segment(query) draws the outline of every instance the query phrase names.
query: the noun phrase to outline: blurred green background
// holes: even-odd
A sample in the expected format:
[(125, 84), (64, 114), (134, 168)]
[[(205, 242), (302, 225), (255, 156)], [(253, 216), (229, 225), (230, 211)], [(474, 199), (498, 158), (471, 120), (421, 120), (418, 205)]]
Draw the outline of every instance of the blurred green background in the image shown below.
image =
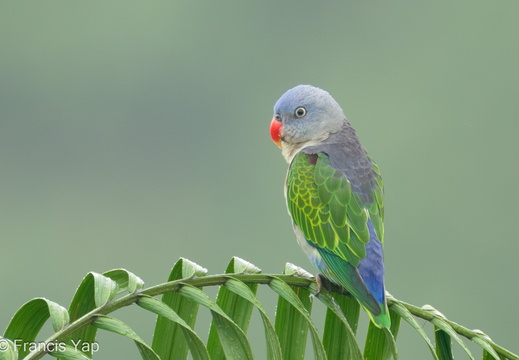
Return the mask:
[[(288, 89), (303, 82), (327, 89), (341, 104), (364, 145), (380, 165), (386, 186), (386, 245), (387, 289), (397, 298), (419, 305), (430, 303), (460, 324), (482, 329), (501, 345), (519, 353), (516, 302), (519, 295), (517, 258), (519, 247), (515, 228), (519, 214), (518, 107), (519, 82), (518, 1), (393, 1), (350, 1), (346, 4), (317, 2), (57, 1), (33, 2), (3, 1), (0, 7), (0, 106), (1, 196), (0, 219), (2, 287), (0, 325), (3, 329), (19, 306), (33, 297), (45, 296), (67, 307), (74, 291), (86, 272), (124, 267), (142, 277), (148, 286), (165, 281), (173, 263), (182, 256), (207, 268), (211, 274), (222, 273), (232, 256), (240, 256), (270, 273), (281, 272), (285, 262), (292, 262), (315, 272), (295, 241), (286, 211), (282, 189), (287, 166), (267, 134), (274, 102)], [(102, 333), (97, 359), (138, 358), (137, 351), (128, 339)], [(419, 336), (404, 325), (399, 343), (402, 359), (428, 358), (428, 351)], [(149, 341), (154, 317), (137, 310), (127, 321)], [(257, 354), (264, 353), (260, 320), (254, 323), (258, 336)], [(270, 299), (268, 288), (259, 292)]]

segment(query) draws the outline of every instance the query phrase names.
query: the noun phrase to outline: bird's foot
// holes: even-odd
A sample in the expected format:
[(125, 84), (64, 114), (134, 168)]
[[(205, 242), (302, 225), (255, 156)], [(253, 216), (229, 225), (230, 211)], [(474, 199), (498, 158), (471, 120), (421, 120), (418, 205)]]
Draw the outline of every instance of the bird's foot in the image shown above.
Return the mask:
[(323, 288), (330, 292), (332, 284), (330, 280), (328, 279), (323, 275), (319, 273), (315, 277), (317, 290), (315, 296), (318, 296)]
[(318, 296), (323, 288), (327, 290), (328, 292), (332, 292), (343, 295), (350, 295), (350, 293), (342, 286), (334, 283), (327, 278), (323, 275), (319, 273), (315, 277), (317, 290), (315, 296)]

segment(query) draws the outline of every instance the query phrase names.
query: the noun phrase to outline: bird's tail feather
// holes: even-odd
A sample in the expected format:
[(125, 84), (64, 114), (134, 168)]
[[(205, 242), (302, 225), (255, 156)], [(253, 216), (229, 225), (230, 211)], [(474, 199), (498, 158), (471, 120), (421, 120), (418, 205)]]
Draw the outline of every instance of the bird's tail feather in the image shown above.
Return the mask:
[(367, 288), (357, 269), (349, 263), (332, 253), (324, 249), (318, 249), (326, 268), (321, 270), (326, 277), (342, 286), (356, 298), (369, 315), (375, 325), (381, 328), (389, 328), (391, 323), (386, 301), (385, 296), (382, 303), (378, 302), (372, 295)]

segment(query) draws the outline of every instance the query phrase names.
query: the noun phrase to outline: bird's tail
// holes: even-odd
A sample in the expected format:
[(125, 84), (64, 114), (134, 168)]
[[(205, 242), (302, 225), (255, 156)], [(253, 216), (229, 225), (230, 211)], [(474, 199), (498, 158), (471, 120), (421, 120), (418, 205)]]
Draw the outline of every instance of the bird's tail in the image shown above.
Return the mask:
[(318, 269), (329, 279), (333, 282), (341, 285), (356, 298), (359, 303), (366, 311), (375, 325), (380, 328), (389, 328), (391, 323), (384, 290), (383, 284), (380, 293), (378, 301), (368, 289), (358, 270), (345, 260), (327, 250), (318, 248), (319, 253), (323, 261), (323, 264), (317, 264)]
[(391, 322), (389, 313), (386, 301), (383, 302), (385, 303), (381, 304), (380, 303), (381, 310), (379, 314), (378, 315), (374, 315), (367, 309), (363, 306), (363, 307), (366, 311), (375, 325), (380, 328), (390, 328)]

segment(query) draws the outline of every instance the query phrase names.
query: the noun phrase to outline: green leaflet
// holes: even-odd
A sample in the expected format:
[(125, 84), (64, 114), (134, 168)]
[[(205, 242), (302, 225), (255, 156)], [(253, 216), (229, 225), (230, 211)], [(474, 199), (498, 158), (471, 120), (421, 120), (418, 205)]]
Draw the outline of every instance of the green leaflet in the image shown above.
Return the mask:
[(59, 351), (54, 352), (50, 352), (49, 355), (62, 360), (90, 360), (90, 358), (85, 355), (85, 354), (74, 347), (70, 346), (71, 345), (67, 345), (63, 348), (61, 349), (60, 347)]
[(117, 293), (117, 283), (111, 279), (103, 275), (94, 272), (90, 272), (94, 279), (94, 295), (95, 307), (100, 307), (104, 305), (109, 301), (114, 298)]
[(184, 284), (178, 291), (179, 294), (194, 301), (198, 304), (208, 308), (211, 312), (213, 319), (222, 347), (224, 353), (227, 358), (234, 359), (253, 359), (252, 351), (247, 338), (244, 332), (210, 297), (201, 290), (191, 285)]
[(260, 314), (264, 326), (267, 350), (267, 360), (282, 360), (282, 352), (279, 340), (276, 334), (275, 329), (262, 306), (262, 305), (257, 299), (254, 292), (250, 288), (249, 286), (235, 279), (230, 279), (225, 283), (225, 287), (237, 295), (247, 300), (257, 308)]
[(362, 360), (362, 354), (355, 337), (355, 334), (359, 320), (360, 306), (357, 300), (348, 295), (331, 294), (324, 288), (316, 297), (328, 307), (327, 311), (323, 338), (323, 342), (327, 355), (328, 359), (341, 359)]
[(102, 274), (115, 282), (117, 286), (117, 290), (116, 293), (118, 294), (125, 291), (132, 293), (138, 290), (143, 288), (144, 284), (143, 280), (134, 274), (127, 270), (123, 269), (113, 269)]
[(102, 315), (104, 316), (98, 315), (98, 316), (91, 325), (95, 326), (97, 328), (102, 329), (116, 333), (128, 337), (134, 341), (141, 355), (144, 360), (160, 360), (160, 357), (127, 325), (123, 322), (117, 319), (108, 316)]
[(485, 357), (489, 359), (499, 360), (503, 359), (496, 352), (493, 348), (490, 343), (492, 342), (489, 336), (484, 333), (481, 330), (475, 329), (473, 331), (476, 335), (470, 339), (479, 345), (484, 349), (483, 355), (484, 359)]
[(438, 357), (435, 351), (435, 349), (431, 341), (425, 332), (412, 315), (409, 310), (399, 303), (394, 301), (391, 306), (391, 310), (395, 313), (417, 331), (427, 345), (434, 359), (438, 360)]
[[(32, 350), (26, 359), (38, 359), (51, 356), (68, 360), (88, 360), (87, 351), (66, 344), (67, 339), (77, 338), (75, 334), (86, 328), (99, 328), (121, 334), (135, 341), (143, 359), (158, 359), (157, 355), (126, 324), (102, 313), (109, 314), (133, 303), (176, 324), (187, 342), (193, 360), (209, 360), (209, 352), (200, 337), (179, 313), (153, 296), (173, 292), (190, 299), (198, 305), (206, 306), (217, 320), (220, 333), (225, 333), (224, 339), (228, 358), (253, 358), (239, 319), (230, 316), (223, 311), (223, 306), (209, 298), (201, 289), (210, 286), (221, 286), (257, 308), (264, 326), (267, 348), (267, 359), (280, 360), (282, 353), (290, 353), (285, 358), (304, 359), (305, 344), (309, 330), (314, 344), (314, 357), (318, 358), (363, 360), (355, 334), (359, 313), (359, 303), (349, 295), (329, 294), (325, 287), (315, 296), (327, 306), (327, 313), (323, 336), (319, 338), (314, 321), (310, 317), (311, 299), (310, 294), (316, 292), (316, 284), (311, 280), (312, 276), (294, 265), (287, 264), (283, 275), (262, 275), (254, 265), (234, 257), (225, 274), (202, 277), (196, 275), (205, 275), (205, 269), (183, 258), (175, 266), (173, 277), (186, 275), (186, 278), (162, 284), (140, 291), (135, 291), (143, 285), (139, 278), (124, 269), (111, 270), (100, 275), (88, 274), (74, 296), (76, 305), (85, 302), (85, 306), (71, 306), (71, 309), (82, 310), (92, 307), (96, 300), (95, 292), (110, 293), (114, 287), (108, 279), (116, 283), (117, 295), (124, 291), (130, 293), (115, 298), (89, 314), (78, 319), (76, 310), (70, 317), (76, 319), (68, 323), (67, 311), (58, 304), (43, 298), (36, 298), (23, 305), (13, 317), (4, 336), (12, 339), (0, 337), (0, 360), (14, 360), (22, 358), (13, 343), (39, 341), (41, 325), (48, 321), (56, 332), (46, 340), (45, 344), (60, 344), (57, 350)], [(448, 360), (452, 358), (451, 340), (458, 342), (465, 349), (462, 339), (468, 338), (478, 345), (483, 352), (483, 360), (519, 359), (519, 356), (497, 345), (485, 334), (479, 330), (471, 330), (445, 318), (441, 313), (429, 306), (419, 307), (399, 301), (387, 294), (391, 315), (391, 331), (394, 336), (383, 337), (370, 330), (366, 342), (369, 346), (369, 359), (395, 357), (394, 339), (397, 335), (400, 317), (420, 334), (431, 351), (431, 356), (422, 358)], [(270, 284), (271, 289), (280, 295), (274, 327), (252, 289), (256, 284)], [(424, 322), (435, 324), (435, 347), (422, 328)], [(159, 340), (171, 341), (169, 334)], [(207, 328), (202, 325), (200, 333), (205, 334)], [(154, 335), (158, 337), (164, 334), (159, 332)], [(104, 299), (105, 295), (96, 298)], [(415, 317), (420, 319), (418, 324)]]
[[(309, 291), (305, 289), (291, 287), (277, 277), (273, 277), (268, 286), (279, 295), (276, 317), (275, 326), (280, 342), (283, 353), (283, 358), (288, 359), (304, 359), (305, 353), (307, 333), (310, 331), (314, 352), (314, 359), (326, 359), (326, 355), (324, 347), (319, 338), (317, 330), (311, 320), (310, 315), (312, 304), (309, 295)], [(306, 277), (308, 273), (292, 264), (286, 263), (284, 274), (302, 275)]]
[(434, 317), (431, 322), (435, 325), (435, 328), (443, 330), (446, 334), (456, 341), (462, 348), (470, 359), (475, 360), (465, 343), (461, 339), (451, 326), (445, 321), (445, 316), (435, 309), (429, 305), (425, 305), (421, 308), (434, 315)]
[(436, 354), (440, 360), (453, 360), (454, 358), (452, 352), (452, 342), (450, 336), (448, 335), (442, 330), (436, 327), (435, 328), (435, 332)]
[[(106, 272), (107, 276), (93, 272), (88, 273), (83, 280), (76, 291), (69, 307), (70, 321), (75, 321), (95, 308), (106, 305), (107, 302), (114, 298), (117, 294), (126, 289), (124, 283), (127, 287), (130, 282), (139, 283), (129, 279), (136, 276), (125, 270), (117, 269)], [(67, 340), (69, 344), (80, 341), (86, 343), (94, 343), (96, 338), (97, 328), (93, 326), (87, 326), (76, 332)], [(89, 357), (93, 356), (91, 347), (84, 353)], [(118, 280), (116, 281), (110, 278), (111, 275)], [(126, 276), (129, 278), (125, 281)], [(134, 286), (142, 286), (143, 284)]]
[[(161, 314), (157, 318), (152, 345), (153, 350), (159, 355), (162, 360), (185, 359), (188, 357), (189, 345), (185, 335), (185, 328), (178, 322), (173, 321), (168, 317)], [(171, 308), (185, 322), (188, 327), (193, 328), (198, 314), (198, 303), (173, 292), (162, 294), (162, 302)], [(167, 281), (173, 281), (197, 276), (198, 277), (206, 276), (207, 270), (191, 261), (186, 259), (181, 258), (174, 264)]]
[[(91, 272), (83, 279), (75, 294), (68, 311), (61, 306), (49, 300), (42, 298), (36, 298), (28, 302), (20, 308), (11, 321), (4, 335), (5, 337), (28, 343), (35, 340), (44, 323), (50, 318), (53, 327), (56, 332), (60, 332), (68, 325), (96, 307), (102, 307), (117, 294), (126, 291), (134, 291), (143, 286), (143, 281), (127, 270), (121, 269), (115, 269), (102, 274)], [(78, 359), (88, 358), (79, 350), (69, 346), (75, 340), (81, 339), (82, 343), (91, 343), (95, 342), (96, 331), (95, 327), (89, 326), (81, 329), (68, 339), (64, 339), (63, 348), (50, 355), (65, 359)], [(30, 347), (20, 347), (19, 358), (25, 357), (30, 351)], [(65, 341), (69, 344), (65, 347)]]
[[(250, 301), (256, 295), (258, 284), (252, 284), (248, 286), (240, 283), (248, 289), (241, 291), (249, 296), (249, 298), (245, 298), (232, 291), (236, 288), (230, 284), (234, 284), (234, 280), (230, 279), (218, 292), (216, 304), (246, 333), (248, 328), (254, 305)], [(212, 360), (225, 359), (225, 356), (214, 320), (211, 326), (207, 346), (210, 356)], [(249, 273), (256, 274), (261, 273), (261, 270), (252, 264), (238, 257), (233, 257), (226, 269), (226, 274), (241, 273)]]
[[(309, 324), (301, 312), (303, 310), (295, 307), (283, 297), (279, 296), (276, 309), (275, 326), (275, 331), (277, 334), (284, 359), (304, 360), (305, 356), (306, 344)], [(291, 292), (296, 292), (298, 297), (304, 308), (307, 312), (311, 312), (312, 304), (310, 297), (311, 292), (307, 289), (293, 287), (289, 287)], [(312, 275), (290, 263), (286, 263), (283, 273), (289, 275), (293, 275), (301, 277), (311, 278)]]
[[(10, 339), (18, 339), (19, 342), (29, 343), (35, 340), (39, 332), (44, 324), (50, 317), (55, 331), (61, 330), (69, 321), (69, 315), (66, 309), (56, 303), (44, 298), (35, 298), (24, 304), (16, 313), (10, 322), (5, 332), (4, 337)], [(29, 353), (29, 349), (25, 349), (21, 347), (18, 355), (21, 359)]]
[[(209, 360), (210, 358), (207, 350), (204, 344), (200, 338), (186, 322), (172, 309), (167, 305), (161, 301), (152, 297), (142, 296), (137, 302), (138, 305), (145, 309), (154, 313), (179, 325), (180, 329), (181, 329), (194, 360)], [(164, 337), (161, 339), (168, 343), (173, 339)]]
[(364, 353), (364, 359), (373, 360), (391, 360), (389, 359), (399, 360), (395, 342), (400, 326), (401, 317), (390, 308), (391, 325), (390, 329), (386, 328), (379, 328), (375, 326), (373, 322), (370, 322), (368, 329), (368, 335), (367, 333)]
[(16, 360), (19, 358), (19, 354), (16, 346), (13, 342), (12, 340), (1, 337), (0, 338), (0, 360)]

